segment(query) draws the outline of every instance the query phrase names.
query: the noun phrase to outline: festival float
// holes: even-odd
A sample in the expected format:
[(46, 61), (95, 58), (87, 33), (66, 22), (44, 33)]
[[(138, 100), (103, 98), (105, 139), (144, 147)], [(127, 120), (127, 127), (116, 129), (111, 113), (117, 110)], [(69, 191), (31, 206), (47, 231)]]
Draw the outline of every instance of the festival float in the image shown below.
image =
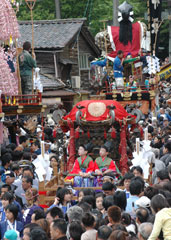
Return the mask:
[[(102, 52), (102, 57), (91, 62), (92, 77), (91, 82), (92, 86), (96, 86), (96, 94), (100, 95), (97, 99), (112, 99), (120, 102), (123, 107), (129, 104), (136, 104), (137, 100), (141, 104), (140, 108), (144, 114), (147, 114), (149, 109), (154, 112), (157, 104), (158, 88), (158, 83), (160, 79), (160, 67), (159, 60), (156, 56), (158, 33), (160, 27), (162, 23), (161, 21), (161, 2), (155, 3), (157, 1), (151, 1), (147, 0), (148, 14), (148, 28), (144, 22), (134, 22), (134, 16), (133, 7), (126, 1), (121, 4), (118, 8), (118, 18), (119, 26), (109, 26), (103, 31), (98, 33), (95, 37), (96, 43)], [(124, 59), (123, 63), (124, 71), (124, 85), (118, 87), (114, 78), (113, 69), (113, 63), (118, 50), (122, 50), (124, 54)], [(146, 54), (146, 67), (143, 67), (142, 56)]]
[[(20, 36), (16, 14), (19, 9), (19, 2), (12, 0), (0, 0), (0, 21), (1, 25), (0, 38), (1, 45), (0, 50), (0, 87), (1, 99), (0, 106), (1, 128), (3, 131), (3, 124), (8, 127), (15, 122), (19, 121), (19, 115), (32, 115), (44, 112), (44, 107), (46, 107), (42, 105), (42, 96), (39, 90), (34, 88), (33, 76), (35, 80), (39, 76), (32, 75), (32, 83), (33, 83), (31, 95), (23, 95), (21, 91), (21, 83), (20, 74), (19, 70), (18, 57), (22, 49), (18, 48), (18, 40)], [(35, 3), (35, 1), (31, 1), (30, 5), (31, 4)], [(13, 116), (13, 120), (10, 119), (10, 116)], [(5, 121), (3, 120), (5, 115)], [(3, 141), (3, 135), (1, 140)], [(34, 126), (36, 125), (32, 122)], [(2, 135), (2, 130), (0, 134)]]

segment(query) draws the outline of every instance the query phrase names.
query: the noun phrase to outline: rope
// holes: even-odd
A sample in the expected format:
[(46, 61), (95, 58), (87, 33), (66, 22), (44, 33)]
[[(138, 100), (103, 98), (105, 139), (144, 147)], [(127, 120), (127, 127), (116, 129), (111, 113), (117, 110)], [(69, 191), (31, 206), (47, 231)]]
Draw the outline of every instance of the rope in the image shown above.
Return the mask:
[(93, 4), (93, 0), (90, 0), (90, 4), (89, 17), (89, 25), (90, 25), (92, 13)]
[[(93, 0), (87, 0), (86, 8), (85, 9), (84, 13), (83, 18), (85, 18), (87, 13), (90, 2), (91, 1)], [(75, 41), (73, 45), (72, 49), (74, 49), (80, 35), (82, 26), (81, 26), (78, 33)]]

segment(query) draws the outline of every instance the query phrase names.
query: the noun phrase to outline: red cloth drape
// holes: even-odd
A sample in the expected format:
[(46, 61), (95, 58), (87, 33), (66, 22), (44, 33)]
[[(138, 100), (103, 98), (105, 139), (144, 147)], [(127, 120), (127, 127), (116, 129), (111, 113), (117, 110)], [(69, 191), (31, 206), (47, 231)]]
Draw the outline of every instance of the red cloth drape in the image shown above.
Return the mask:
[(70, 120), (68, 120), (68, 125), (70, 129), (70, 133), (69, 148), (69, 158), (67, 164), (67, 170), (70, 171), (72, 170), (73, 165), (75, 161), (75, 136), (74, 123)]
[(115, 56), (116, 58), (117, 52), (118, 50), (122, 50), (124, 53), (124, 57), (126, 57), (128, 53), (131, 53), (132, 57), (136, 57), (138, 55), (140, 48), (140, 44), (141, 28), (139, 23), (137, 22), (133, 24), (132, 25), (132, 43), (130, 42), (129, 41), (127, 46), (123, 45), (119, 40), (119, 27), (115, 27), (113, 26), (111, 27), (111, 31), (113, 39), (114, 44), (115, 44), (116, 49), (117, 50), (110, 53), (109, 56), (114, 58)]
[[(83, 100), (85, 101), (78, 102), (74, 107), (69, 114), (63, 117), (64, 120), (72, 119), (70, 120), (74, 121), (76, 120), (76, 113), (78, 110), (76, 106), (80, 106), (79, 105), (86, 107), (82, 109), (81, 108), (82, 116), (84, 116), (87, 122), (88, 121), (101, 121), (106, 120), (109, 115), (109, 111), (110, 111), (107, 107), (107, 106), (111, 106), (111, 105), (115, 106), (115, 110), (114, 108), (116, 120), (121, 120), (124, 118), (128, 117), (130, 114), (127, 113), (125, 109), (121, 106), (121, 104), (116, 101), (112, 100)], [(88, 110), (88, 107), (90, 103), (94, 103), (92, 102), (103, 102), (106, 106), (106, 110), (105, 111), (101, 116), (97, 117), (91, 115)]]

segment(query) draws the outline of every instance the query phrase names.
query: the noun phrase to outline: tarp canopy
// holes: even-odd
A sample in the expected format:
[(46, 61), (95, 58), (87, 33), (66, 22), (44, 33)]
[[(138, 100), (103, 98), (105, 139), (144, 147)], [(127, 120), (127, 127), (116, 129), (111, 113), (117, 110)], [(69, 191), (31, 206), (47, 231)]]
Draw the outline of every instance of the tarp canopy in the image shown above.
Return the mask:
[(114, 106), (115, 106), (114, 112), (115, 110), (115, 116), (116, 120), (122, 120), (127, 117), (133, 115), (128, 114), (125, 109), (121, 106), (121, 104), (116, 101), (112, 100), (83, 100), (85, 101), (78, 102), (73, 108), (69, 114), (63, 117), (64, 120), (72, 119), (70, 120), (74, 121), (76, 120), (76, 113), (78, 110), (77, 106), (85, 107), (81, 109), (81, 110), (83, 118), (87, 121), (103, 121), (109, 118), (109, 113), (110, 109), (106, 107), (113, 105)]

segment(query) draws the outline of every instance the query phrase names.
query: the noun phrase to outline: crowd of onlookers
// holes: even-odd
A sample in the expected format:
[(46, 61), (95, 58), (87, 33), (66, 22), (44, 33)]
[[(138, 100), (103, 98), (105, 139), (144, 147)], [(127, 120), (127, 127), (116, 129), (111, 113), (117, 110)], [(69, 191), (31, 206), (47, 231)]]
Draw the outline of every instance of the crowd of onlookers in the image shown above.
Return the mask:
[[(0, 186), (0, 239), (13, 240), (19, 239), (30, 240), (44, 240), (48, 239), (55, 240), (121, 240), (132, 239), (147, 240), (162, 239), (167, 240), (171, 239), (171, 110), (168, 102), (170, 91), (170, 82), (162, 82), (159, 86), (160, 90), (158, 110), (156, 117), (152, 116), (150, 112), (140, 123), (144, 131), (148, 127), (148, 138), (151, 142), (150, 147), (150, 164), (152, 164), (151, 182), (144, 178), (143, 169), (139, 166), (131, 166), (129, 171), (120, 179), (117, 185), (112, 174), (106, 175), (103, 179), (102, 190), (96, 190), (88, 188), (76, 191), (70, 186), (59, 187), (54, 198), (54, 203), (45, 210), (40, 206), (39, 197), (39, 181), (31, 161), (41, 154), (40, 143), (42, 132), (41, 126), (36, 129), (37, 140), (29, 145), (27, 136), (20, 135), (18, 144), (11, 143), (1, 147)], [(54, 150), (51, 146), (53, 139), (53, 130), (49, 128), (44, 132), (45, 146), (45, 153), (49, 154), (50, 163), (51, 167), (59, 166), (58, 158)]]

